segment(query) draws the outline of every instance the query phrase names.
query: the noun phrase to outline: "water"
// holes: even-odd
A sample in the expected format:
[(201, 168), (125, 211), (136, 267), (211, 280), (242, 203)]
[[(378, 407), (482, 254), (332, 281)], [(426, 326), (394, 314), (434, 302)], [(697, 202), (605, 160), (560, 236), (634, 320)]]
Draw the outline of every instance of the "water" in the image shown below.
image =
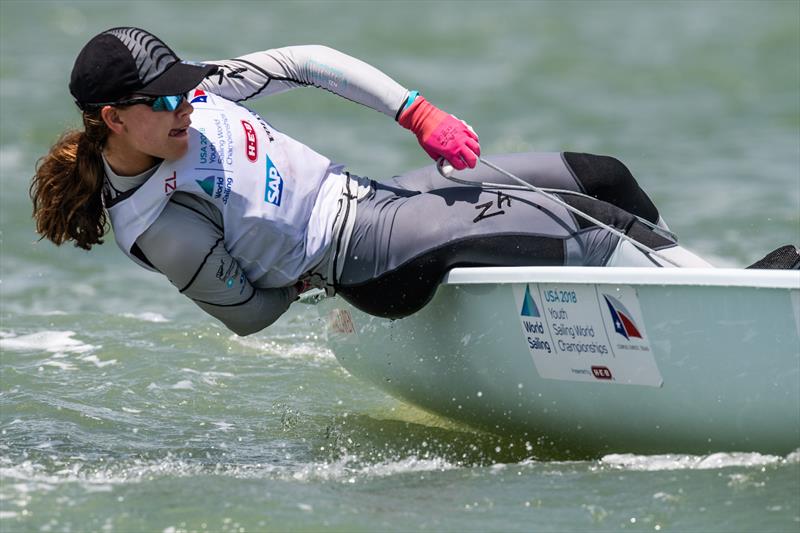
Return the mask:
[[(325, 43), (375, 64), (407, 86), (421, 89), (431, 101), (469, 121), (480, 133), (485, 153), (520, 150), (577, 150), (617, 155), (630, 166), (684, 244), (719, 265), (745, 266), (783, 242), (800, 242), (800, 2), (337, 3), (0, 2), (0, 223), (2, 254), (0, 329), (0, 530), (9, 531), (503, 530), (796, 531), (800, 528), (800, 455), (766, 456), (753, 450), (697, 456), (634, 456), (619, 454), (568, 461), (543, 454), (522, 439), (478, 433), (407, 406), (352, 378), (338, 365), (313, 323), (314, 309), (294, 308), (272, 328), (247, 338), (235, 337), (175, 292), (166, 281), (131, 264), (110, 242), (88, 253), (35, 240), (26, 191), (34, 164), (61, 129), (78, 122), (66, 86), (74, 56), (91, 34), (116, 25), (140, 25), (165, 38), (184, 58), (215, 59), (287, 44)], [(253, 105), (281, 128), (361, 174), (379, 178), (428, 163), (411, 136), (381, 115), (311, 88), (261, 100)]]

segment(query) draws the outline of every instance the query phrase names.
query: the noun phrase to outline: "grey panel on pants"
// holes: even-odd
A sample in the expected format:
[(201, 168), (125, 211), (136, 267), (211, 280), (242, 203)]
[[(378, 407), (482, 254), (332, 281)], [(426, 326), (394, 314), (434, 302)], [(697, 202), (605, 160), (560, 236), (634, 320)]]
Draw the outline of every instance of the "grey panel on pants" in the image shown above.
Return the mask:
[[(562, 240), (571, 239), (578, 231), (577, 224), (566, 209), (540, 194), (530, 191), (454, 187), (422, 193), (410, 193), (377, 183), (372, 193), (359, 202), (353, 231), (340, 283), (344, 285), (358, 284), (392, 271), (417, 257), (455, 241), (503, 235), (526, 237), (543, 237)], [(570, 262), (583, 260), (573, 252)], [(531, 264), (538, 264), (533, 256)]]

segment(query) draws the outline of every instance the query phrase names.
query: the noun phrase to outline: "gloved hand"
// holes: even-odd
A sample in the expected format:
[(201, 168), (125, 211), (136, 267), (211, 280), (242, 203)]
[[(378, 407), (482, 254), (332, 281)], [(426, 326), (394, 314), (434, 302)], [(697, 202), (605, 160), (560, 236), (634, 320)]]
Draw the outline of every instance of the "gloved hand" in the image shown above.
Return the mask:
[(457, 170), (462, 170), (467, 167), (474, 168), (480, 154), (480, 147), (478, 137), (469, 125), (452, 115), (446, 113), (431, 104), (423, 96), (417, 96), (411, 105), (400, 114), (398, 121), (401, 126), (412, 131), (417, 137), (419, 143), (430, 157), (437, 161), (443, 157)]

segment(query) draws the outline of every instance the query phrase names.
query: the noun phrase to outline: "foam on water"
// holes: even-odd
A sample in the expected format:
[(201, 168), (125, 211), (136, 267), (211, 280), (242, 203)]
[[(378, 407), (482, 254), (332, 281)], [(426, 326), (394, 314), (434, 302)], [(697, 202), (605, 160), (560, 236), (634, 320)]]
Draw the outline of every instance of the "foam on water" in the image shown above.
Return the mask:
[(194, 389), (193, 383), (189, 380), (181, 380), (172, 385), (170, 388), (176, 390), (190, 390)]
[(171, 321), (159, 313), (151, 312), (143, 312), (141, 313), (124, 313), (120, 316), (127, 318), (130, 318), (147, 322), (158, 323), (163, 323)]
[(346, 455), (337, 461), (320, 463), (315, 463), (305, 466), (290, 474), (290, 478), (296, 481), (308, 482), (313, 481), (337, 481), (349, 483), (354, 483), (361, 478), (377, 478), (403, 474), (426, 472), (442, 472), (459, 468), (459, 466), (453, 464), (444, 459), (436, 457), (430, 458), (421, 458), (414, 456), (371, 464), (361, 465), (359, 457)]
[(50, 491), (60, 484), (77, 483), (90, 491), (109, 490), (109, 486), (147, 481), (160, 477), (175, 478), (208, 475), (217, 475), (240, 479), (277, 479), (287, 481), (304, 482), (332, 481), (351, 484), (360, 481), (397, 475), (454, 470), (460, 467), (440, 458), (423, 459), (413, 456), (372, 464), (362, 464), (360, 457), (347, 455), (337, 460), (294, 465), (204, 463), (170, 456), (154, 461), (137, 460), (112, 464), (95, 469), (93, 464), (86, 464), (74, 458), (59, 471), (30, 460), (11, 465), (6, 459), (0, 467), (0, 477), (7, 481), (0, 493), (0, 499), (8, 499), (12, 493), (17, 496), (35, 491)]
[(748, 467), (797, 463), (800, 459), (800, 449), (784, 457), (754, 453), (716, 453), (704, 456), (668, 454), (659, 455), (610, 454), (601, 458), (599, 465), (622, 470), (635, 471), (697, 470), (720, 469), (734, 467)]
[(34, 333), (17, 336), (12, 333), (5, 332), (0, 338), (0, 348), (6, 350), (26, 352), (31, 351), (44, 351), (52, 353), (85, 353), (96, 349), (98, 346), (87, 344), (76, 339), (72, 338), (76, 333), (72, 331), (51, 331), (45, 330)]
[(247, 348), (263, 353), (268, 353), (272, 356), (283, 359), (294, 360), (301, 359), (308, 362), (319, 363), (326, 363), (335, 362), (335, 357), (332, 351), (322, 343), (315, 342), (316, 338), (310, 342), (298, 339), (294, 336), (287, 336), (283, 338), (274, 335), (267, 339), (261, 336), (240, 337), (233, 334), (229, 340)]

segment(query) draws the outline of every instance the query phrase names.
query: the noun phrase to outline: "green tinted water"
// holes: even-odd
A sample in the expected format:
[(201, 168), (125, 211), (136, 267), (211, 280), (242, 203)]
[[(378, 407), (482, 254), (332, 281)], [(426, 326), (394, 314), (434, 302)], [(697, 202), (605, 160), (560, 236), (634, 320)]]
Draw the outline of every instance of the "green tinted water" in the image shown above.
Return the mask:
[[(178, 294), (166, 281), (133, 265), (110, 243), (89, 253), (35, 242), (26, 190), (34, 163), (63, 128), (78, 121), (66, 87), (74, 55), (91, 35), (114, 25), (140, 25), (158, 34), (186, 59), (217, 59), (289, 44), (324, 43), (368, 61), (472, 124), (480, 134), (484, 152), (567, 149), (617, 155), (630, 166), (684, 244), (720, 265), (746, 265), (781, 243), (800, 242), (800, 4), (796, 2), (463, 2), (419, 3), (5, 2), (0, 2), (0, 291), (0, 529), (41, 531), (472, 530), (593, 530), (796, 531), (800, 526), (800, 458), (763, 456), (751, 450), (702, 457), (613, 455), (568, 462), (543, 456), (523, 439), (479, 434), (405, 406), (343, 372), (313, 325), (314, 309), (294, 308), (275, 326), (248, 338), (236, 338)], [(385, 117), (321, 91), (304, 89), (258, 101), (252, 106), (280, 128), (360, 174), (380, 178), (428, 163), (412, 137)]]

